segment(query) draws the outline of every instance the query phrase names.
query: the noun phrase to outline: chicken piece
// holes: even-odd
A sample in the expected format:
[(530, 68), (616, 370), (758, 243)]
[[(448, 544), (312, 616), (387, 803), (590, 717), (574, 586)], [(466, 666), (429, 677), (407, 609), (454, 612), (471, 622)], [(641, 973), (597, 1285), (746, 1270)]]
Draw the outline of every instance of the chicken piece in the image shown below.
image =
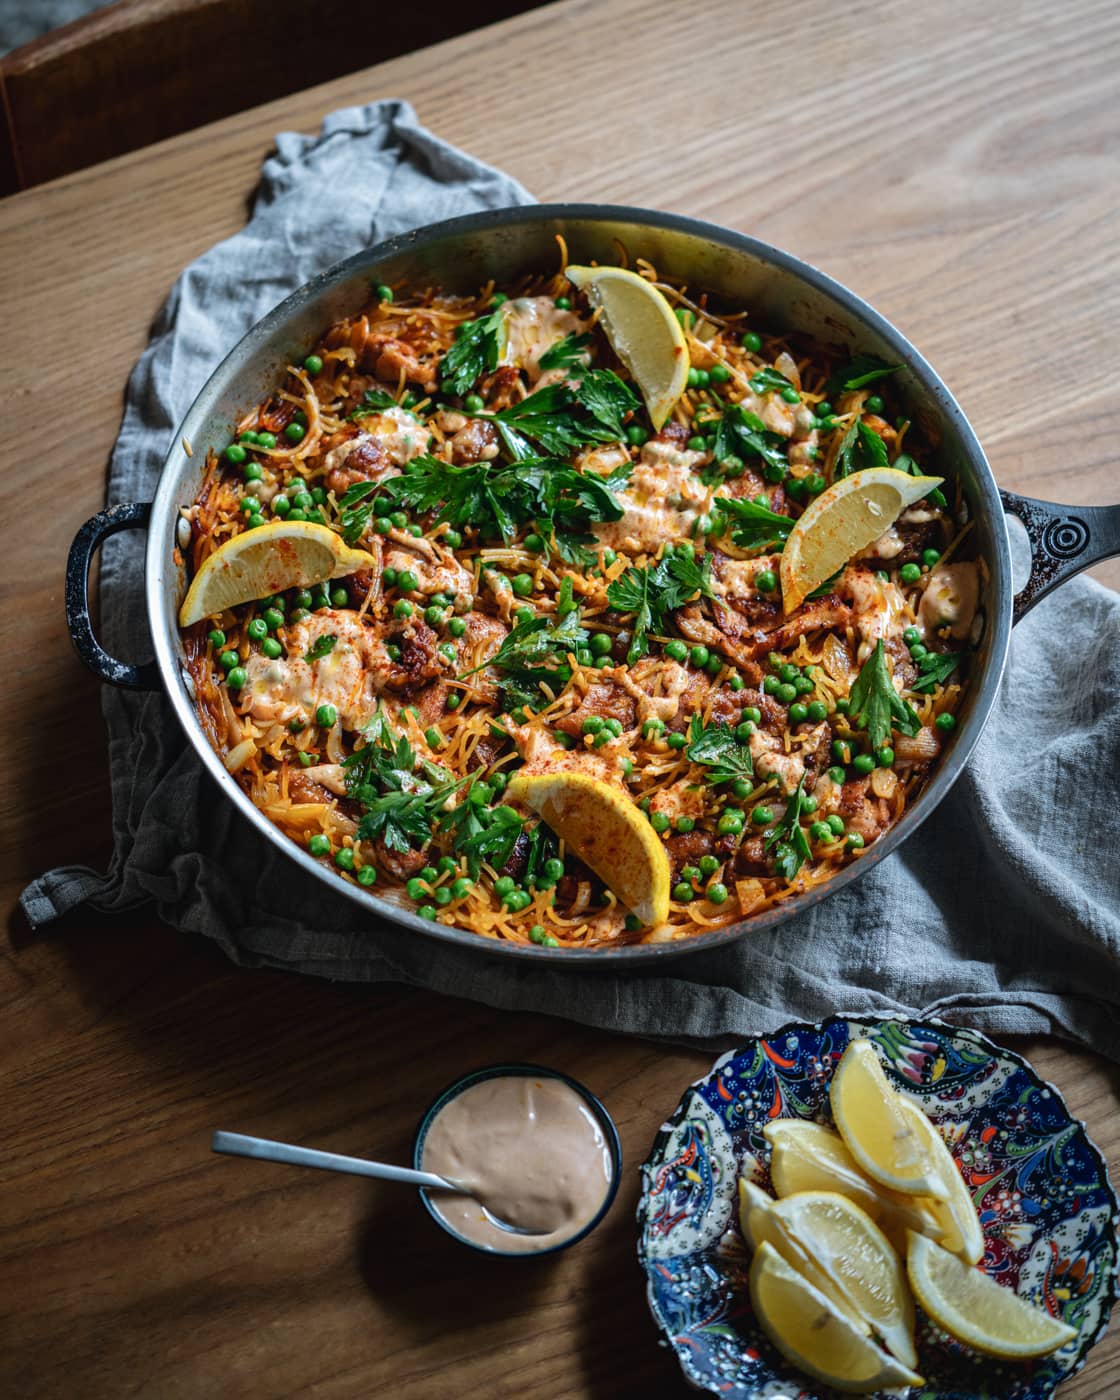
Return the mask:
[(774, 631), (759, 638), (754, 647), (754, 654), (759, 657), (771, 650), (784, 651), (790, 649), (803, 636), (816, 630), (848, 627), (852, 619), (852, 609), (834, 593), (823, 598), (803, 604), (786, 623)]
[(621, 685), (613, 683), (593, 684), (576, 709), (556, 721), (553, 728), (577, 737), (581, 736), (583, 721), (589, 718), (616, 719), (626, 732), (635, 726), (636, 709), (634, 700)]
[(417, 874), (428, 861), (424, 851), (414, 849), (404, 852), (389, 848), (381, 838), (372, 843), (376, 864), (402, 882)]
[(666, 724), (675, 718), (680, 708), (682, 696), (688, 688), (690, 676), (688, 670), (677, 662), (668, 660), (641, 669), (641, 665), (619, 675), (618, 682), (637, 703), (637, 722), (643, 722), (654, 717)]
[(489, 421), (472, 418), (450, 438), (452, 464), (459, 466), (492, 460), (499, 455), (500, 441), (496, 427)]
[[(289, 791), (294, 796), (298, 790), (305, 790), (308, 784), (335, 796), (345, 797), (347, 793), (345, 768), (340, 764), (327, 763), (311, 766), (291, 774), (289, 781)], [(300, 801), (312, 800), (305, 797), (298, 797)]]
[(592, 750), (566, 750), (548, 732), (536, 726), (510, 724), (509, 731), (523, 759), (522, 774), (542, 774), (560, 772), (580, 772), (618, 787), (624, 787), (618, 759), (629, 755), (625, 740), (613, 739), (601, 748)]
[(874, 649), (878, 640), (882, 639), (886, 644), (900, 639), (902, 633), (910, 623), (907, 599), (894, 581), (883, 582), (868, 570), (849, 566), (844, 572), (837, 584), (837, 593), (851, 600), (853, 616), (862, 638), (857, 655), (857, 662), (862, 665)]
[(463, 611), (469, 608), (474, 596), (474, 575), (462, 566), (450, 551), (438, 551), (426, 539), (396, 538), (385, 553), (384, 567), (393, 569), (398, 573), (408, 570), (417, 580), (415, 592), (428, 596), (441, 592), (457, 603), (462, 599), (463, 607), (456, 606), (456, 611)]
[(869, 845), (890, 826), (889, 808), (886, 803), (871, 794), (869, 777), (862, 777), (844, 783), (838, 806), (839, 813), (844, 819), (848, 831), (858, 833), (864, 840), (865, 844)]
[(407, 382), (417, 384), (427, 393), (434, 393), (439, 386), (434, 371), (434, 361), (423, 362), (414, 350), (402, 340), (392, 336), (377, 334), (368, 337), (362, 346), (359, 357), (359, 364), (364, 369), (370, 370), (383, 382), (396, 385), (402, 378)]
[(666, 541), (688, 538), (699, 516), (710, 511), (715, 487), (705, 485), (695, 469), (710, 459), (707, 453), (685, 449), (663, 429), (661, 433), (645, 442), (625, 488), (614, 491), (624, 515), (617, 521), (595, 523), (594, 534), (603, 545), (629, 553), (654, 552)]
[[(344, 730), (360, 730), (374, 714), (379, 694), (389, 682), (393, 665), (373, 626), (348, 611), (321, 610), (301, 623), (283, 629), (280, 636), (287, 649), (287, 657), (273, 660), (256, 651), (246, 660), (246, 682), (239, 696), (239, 709), (260, 724), (287, 723), (295, 718), (309, 724), (320, 704), (334, 705)], [(325, 645), (328, 637), (335, 638), (330, 650), (308, 662), (317, 644)]]
[(805, 772), (805, 762), (800, 752), (793, 751), (786, 753), (781, 738), (758, 728), (750, 737), (749, 744), (756, 774), (761, 777), (777, 776), (785, 794), (793, 793)]
[(324, 479), (326, 488), (339, 498), (351, 486), (359, 482), (373, 481), (377, 482), (399, 474), (382, 442), (369, 434), (361, 433), (342, 441), (328, 451), (322, 462), (327, 472)]
[[(508, 627), (499, 620), (478, 612), (471, 612), (465, 616), (466, 630), (455, 642), (457, 657), (454, 669), (459, 676), (473, 671), (468, 682), (483, 700), (496, 701), (499, 694), (497, 683), (500, 677), (496, 670), (486, 666), (486, 662), (497, 652), (508, 633)], [(477, 667), (485, 668), (476, 672)]]
[(680, 871), (684, 866), (697, 864), (700, 858), (713, 853), (715, 846), (715, 839), (710, 832), (698, 828), (688, 833), (675, 833), (666, 837), (664, 843), (672, 868), (674, 882), (680, 878)]
[(970, 634), (979, 599), (978, 567), (974, 561), (938, 565), (930, 574), (919, 606), (919, 620), (928, 633), (947, 626), (951, 637), (958, 641), (966, 640)]

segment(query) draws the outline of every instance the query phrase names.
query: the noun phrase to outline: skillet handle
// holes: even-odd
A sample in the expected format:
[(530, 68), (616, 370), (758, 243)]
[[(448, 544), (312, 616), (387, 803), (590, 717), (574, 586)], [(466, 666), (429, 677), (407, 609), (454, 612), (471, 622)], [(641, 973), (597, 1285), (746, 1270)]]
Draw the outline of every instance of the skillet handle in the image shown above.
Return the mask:
[(1025, 527), (1030, 546), (1031, 564), (1029, 577), (1013, 601), (1013, 625), (1017, 623), (1050, 591), (1085, 569), (1103, 560), (1120, 554), (1120, 505), (1075, 508), (1049, 503), (1001, 489), (1000, 496), (1006, 512), (1015, 515)]
[(137, 690), (154, 690), (160, 687), (159, 672), (154, 660), (136, 665), (115, 660), (100, 644), (94, 635), (89, 609), (88, 574), (93, 555), (105, 539), (124, 530), (146, 528), (151, 512), (151, 503), (132, 503), (111, 507), (91, 518), (80, 528), (71, 546), (67, 562), (65, 588), (65, 613), (71, 638), (81, 660), (104, 681), (119, 687)]

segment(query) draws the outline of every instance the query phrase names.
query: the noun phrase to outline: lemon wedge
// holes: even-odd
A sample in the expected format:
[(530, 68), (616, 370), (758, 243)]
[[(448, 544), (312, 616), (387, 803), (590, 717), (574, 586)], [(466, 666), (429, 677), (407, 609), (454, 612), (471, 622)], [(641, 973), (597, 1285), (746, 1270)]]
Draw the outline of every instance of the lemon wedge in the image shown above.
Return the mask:
[(766, 1241), (756, 1250), (750, 1272), (750, 1293), (755, 1315), (777, 1349), (794, 1365), (815, 1380), (844, 1392), (866, 1393), (886, 1387), (923, 1384), (922, 1378), (885, 1352), (847, 1320), (822, 1293), (809, 1283)]
[(943, 1228), (933, 1211), (934, 1203), (918, 1197), (906, 1197), (876, 1183), (861, 1170), (837, 1133), (824, 1125), (804, 1119), (774, 1119), (762, 1130), (772, 1149), (770, 1164), (771, 1179), (778, 1196), (783, 1197), (806, 1191), (826, 1191), (839, 1193), (861, 1207), (882, 1230), (893, 1245), (905, 1252), (907, 1229), (913, 1229), (940, 1240)]
[(592, 267), (572, 265), (564, 273), (577, 288), (587, 293), (592, 305), (601, 309), (601, 322), (609, 342), (638, 384), (655, 430), (663, 426), (686, 387), (690, 363), (686, 337), (668, 301), (651, 283), (630, 270), (612, 266)]
[[(863, 1210), (843, 1196), (833, 1192), (804, 1192), (773, 1202), (769, 1213), (779, 1233), (796, 1244), (860, 1320), (895, 1357), (908, 1367), (915, 1367), (918, 1359), (914, 1344), (915, 1313), (902, 1262), (880, 1229)], [(801, 1270), (812, 1284), (816, 1279)], [(797, 1267), (795, 1259), (787, 1257), (787, 1261)]]
[(848, 1046), (830, 1083), (830, 1100), (833, 1116), (845, 1144), (860, 1168), (877, 1182), (906, 1195), (943, 1196), (945, 1190), (926, 1149), (925, 1138), (917, 1132), (912, 1118), (904, 1109), (901, 1097), (890, 1087), (871, 1042), (857, 1039)]
[(334, 578), (344, 577), (375, 565), (373, 557), (365, 551), (351, 549), (329, 527), (311, 522), (276, 521), (232, 536), (207, 558), (193, 580), (179, 612), (179, 625), (185, 627), (247, 602), (295, 587), (307, 587)]
[(850, 560), (886, 532), (905, 509), (920, 500), (943, 481), (941, 477), (914, 476), (887, 466), (862, 470), (835, 482), (810, 504), (791, 529), (782, 553), (780, 568), (783, 608), (787, 614), (795, 610), (813, 590), (845, 566)]
[(937, 1225), (934, 1235), (944, 1247), (971, 1265), (977, 1264), (984, 1255), (984, 1236), (968, 1190), (941, 1135), (919, 1106), (907, 1099), (900, 1097), (900, 1103), (928, 1157), (942, 1189), (943, 1199), (931, 1201), (928, 1205)]
[(667, 852), (641, 811), (625, 796), (607, 783), (576, 771), (514, 776), (506, 790), (507, 801), (522, 803), (540, 816), (604, 882), (626, 908), (630, 909), (646, 926), (663, 924), (669, 913), (670, 869)]
[(984, 1353), (1005, 1358), (1025, 1359), (1047, 1355), (1077, 1337), (1077, 1330), (1022, 1299), (1017, 1294), (922, 1235), (910, 1233), (907, 1268), (914, 1296), (935, 1323), (960, 1341)]
[(752, 1183), (742, 1178), (739, 1182), (739, 1219), (744, 1236), (752, 1249), (756, 1250), (767, 1243), (814, 1288), (821, 1292), (855, 1329), (870, 1336), (870, 1325), (851, 1304), (840, 1287), (805, 1248), (804, 1243), (793, 1234), (775, 1209), (777, 1202)]

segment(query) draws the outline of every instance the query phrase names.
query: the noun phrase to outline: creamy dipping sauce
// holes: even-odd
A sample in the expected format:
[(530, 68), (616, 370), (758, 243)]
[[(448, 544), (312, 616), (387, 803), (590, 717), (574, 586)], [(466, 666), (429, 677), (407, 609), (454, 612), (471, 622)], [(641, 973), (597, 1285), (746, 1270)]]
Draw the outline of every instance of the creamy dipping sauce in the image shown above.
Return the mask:
[[(564, 1081), (543, 1076), (501, 1075), (480, 1081), (449, 1100), (431, 1121), (423, 1142), (421, 1167), (470, 1187), (472, 1196), (434, 1191), (427, 1193), (432, 1207), (449, 1228), (475, 1244), (506, 1253), (532, 1253), (552, 1248), (576, 1236), (597, 1215), (612, 1185), (613, 1163), (609, 1144), (601, 1122), (585, 1099)], [(537, 1233), (522, 1235), (501, 1229), (483, 1214), (482, 1204), (503, 1221)]]

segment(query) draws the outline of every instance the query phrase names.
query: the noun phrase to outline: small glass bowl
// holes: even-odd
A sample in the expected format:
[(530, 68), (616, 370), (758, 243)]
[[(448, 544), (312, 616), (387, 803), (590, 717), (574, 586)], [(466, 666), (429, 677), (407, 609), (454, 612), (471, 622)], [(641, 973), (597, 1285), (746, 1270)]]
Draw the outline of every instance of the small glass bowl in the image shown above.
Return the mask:
[(465, 1237), (452, 1227), (434, 1205), (427, 1190), (421, 1189), (419, 1193), (429, 1214), (451, 1238), (480, 1253), (504, 1259), (536, 1259), (568, 1248), (584, 1238), (603, 1220), (614, 1201), (621, 1177), (622, 1155), (620, 1139), (612, 1117), (599, 1099), (585, 1086), (562, 1072), (538, 1065), (513, 1063), (492, 1065), (472, 1071), (445, 1088), (423, 1114), (414, 1140), (412, 1157), (414, 1169), (422, 1170), (423, 1145), (431, 1123), (448, 1102), (470, 1087), (488, 1079), (507, 1076), (522, 1077), (544, 1077), (559, 1080), (578, 1093), (594, 1114), (604, 1134), (611, 1160), (610, 1180), (603, 1202), (591, 1220), (572, 1236), (545, 1249), (524, 1251), (506, 1251), (482, 1245)]

